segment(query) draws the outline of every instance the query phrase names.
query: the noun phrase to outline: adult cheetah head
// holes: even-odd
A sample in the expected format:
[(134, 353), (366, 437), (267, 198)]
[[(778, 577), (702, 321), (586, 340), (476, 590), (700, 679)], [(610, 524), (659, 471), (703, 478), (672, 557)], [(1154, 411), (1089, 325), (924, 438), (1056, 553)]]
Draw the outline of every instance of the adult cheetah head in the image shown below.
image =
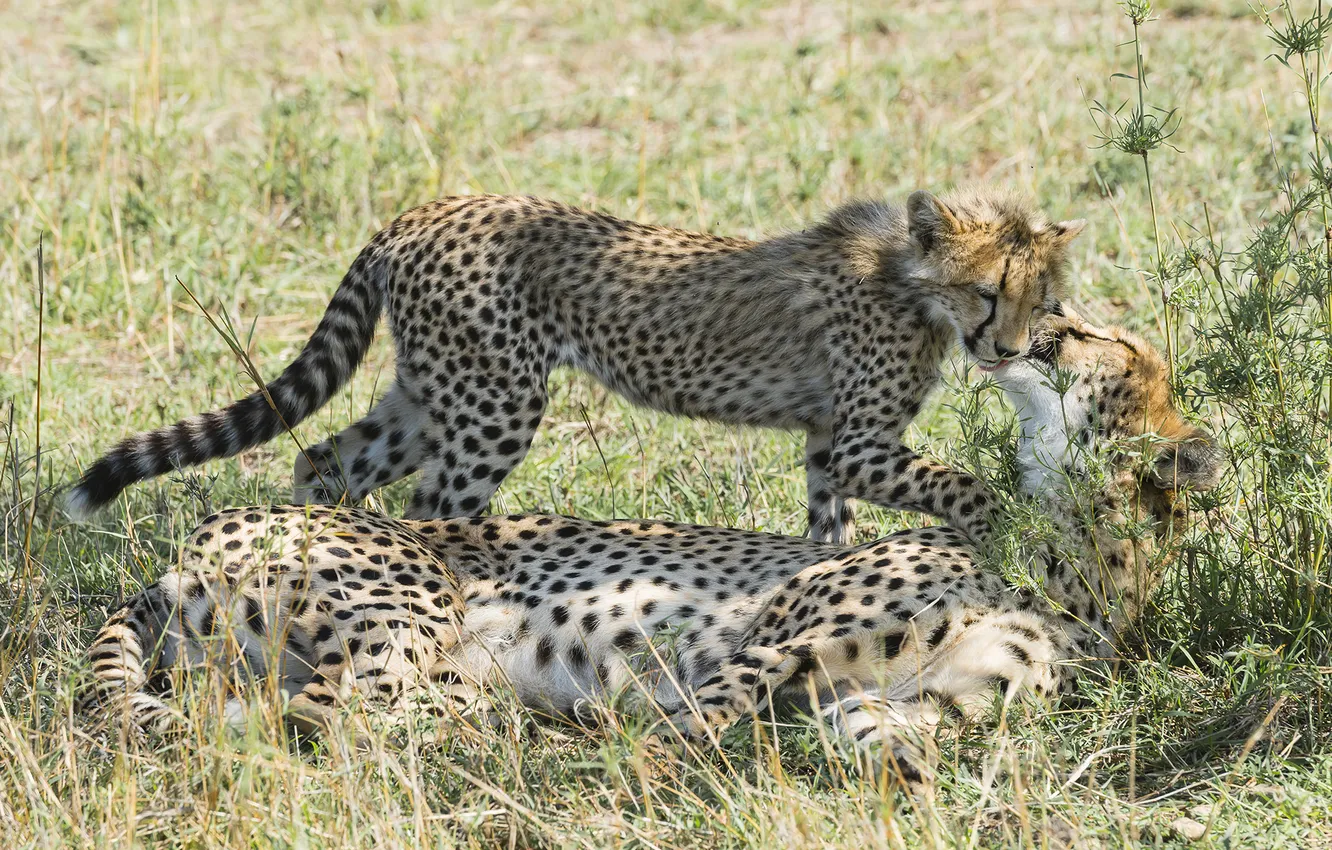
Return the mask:
[(1024, 467), (1024, 486), (1033, 494), (1049, 488), (1051, 476), (1078, 472), (1088, 449), (1098, 444), (1116, 449), (1110, 455), (1120, 481), (1155, 503), (1164, 499), (1172, 509), (1176, 492), (1183, 489), (1206, 490), (1218, 484), (1225, 458), (1211, 433), (1186, 421), (1172, 400), (1169, 369), (1158, 351), (1142, 338), (1119, 327), (1097, 328), (1065, 307), (1041, 323), (1027, 356), (994, 371), (994, 376), (1018, 411), (1022, 432), (1020, 460)]
[(914, 275), (925, 290), (934, 314), (952, 325), (964, 347), (984, 371), (991, 371), (1028, 353), (1031, 323), (1057, 308), (1065, 288), (1066, 247), (1086, 226), (1082, 220), (1051, 223), (1016, 196), (990, 188), (955, 191), (940, 198), (921, 190), (910, 195), (907, 211), (908, 231), (918, 251)]

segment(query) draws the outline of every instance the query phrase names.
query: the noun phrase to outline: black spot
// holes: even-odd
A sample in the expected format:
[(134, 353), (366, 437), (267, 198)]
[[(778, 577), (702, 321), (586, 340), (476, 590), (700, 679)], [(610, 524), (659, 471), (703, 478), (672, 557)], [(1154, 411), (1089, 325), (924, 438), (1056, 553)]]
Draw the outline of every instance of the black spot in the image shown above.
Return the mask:
[(884, 636), (883, 641), (883, 652), (885, 660), (890, 660), (900, 655), (908, 640), (908, 636), (906, 632), (894, 632)]
[(552, 639), (548, 636), (544, 636), (538, 643), (536, 649), (536, 659), (539, 666), (543, 667), (548, 666), (553, 656), (554, 648)]
[(264, 635), (266, 626), (261, 608), (258, 602), (255, 599), (245, 598), (246, 618), (246, 625), (253, 632), (258, 635)]
[(943, 641), (947, 635), (951, 626), (951, 622), (945, 621), (935, 628), (928, 637), (927, 644), (930, 649), (936, 649)]
[(570, 667), (581, 668), (587, 664), (587, 655), (584, 647), (580, 644), (574, 644), (569, 647), (566, 654)]
[(1012, 642), (1004, 642), (1003, 646), (1015, 659), (1024, 664), (1030, 664), (1032, 660), (1028, 651), (1024, 648)]

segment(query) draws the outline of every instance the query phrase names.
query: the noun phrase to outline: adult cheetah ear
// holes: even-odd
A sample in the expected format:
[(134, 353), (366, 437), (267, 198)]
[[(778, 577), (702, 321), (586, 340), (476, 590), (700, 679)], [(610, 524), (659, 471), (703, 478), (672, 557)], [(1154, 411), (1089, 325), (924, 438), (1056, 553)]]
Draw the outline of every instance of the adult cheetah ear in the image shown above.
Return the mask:
[(921, 246), (927, 254), (936, 247), (939, 239), (957, 234), (962, 231), (962, 225), (955, 215), (942, 201), (928, 191), (920, 190), (909, 195), (907, 208), (909, 233)]
[(1193, 428), (1180, 440), (1160, 446), (1153, 466), (1152, 477), (1158, 485), (1166, 489), (1177, 490), (1186, 487), (1199, 491), (1212, 489), (1220, 480), (1225, 454), (1217, 445), (1214, 437), (1208, 432), (1199, 428)]
[(1087, 222), (1083, 219), (1075, 219), (1055, 223), (1049, 226), (1046, 231), (1054, 245), (1061, 246), (1067, 245), (1085, 229)]

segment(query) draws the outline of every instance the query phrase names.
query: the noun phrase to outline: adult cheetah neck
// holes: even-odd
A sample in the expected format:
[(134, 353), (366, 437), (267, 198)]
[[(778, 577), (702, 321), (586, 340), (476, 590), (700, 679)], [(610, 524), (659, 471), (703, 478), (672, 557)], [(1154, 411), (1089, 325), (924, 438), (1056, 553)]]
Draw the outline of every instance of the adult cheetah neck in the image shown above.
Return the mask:
[(1132, 520), (1111, 503), (1114, 496), (1107, 496), (1104, 504), (1109, 510), (1090, 528), (1081, 511), (1065, 511), (1063, 501), (1051, 512), (1060, 531), (1058, 543), (1046, 543), (1033, 554), (1033, 569), (1047, 596), (1054, 604), (1065, 629), (1084, 645), (1098, 645), (1102, 649), (1092, 654), (1102, 656), (1106, 649), (1116, 652), (1133, 631), (1147, 600), (1160, 582), (1164, 560), (1152, 540), (1122, 540), (1123, 529), (1132, 525)]
[[(1059, 606), (1064, 621), (1076, 629), (1087, 629), (1111, 645), (1119, 645), (1142, 612), (1145, 602), (1160, 581), (1165, 559), (1157, 536), (1163, 529), (1162, 519), (1176, 516), (1162, 492), (1141, 486), (1131, 469), (1111, 469), (1093, 473), (1097, 434), (1093, 421), (1097, 400), (1078, 385), (1061, 393), (1048, 378), (1007, 375), (1002, 381), (1019, 417), (1018, 463), (1024, 495), (1039, 502), (1057, 530), (1058, 543), (1044, 543), (1033, 560), (1048, 597)], [(1090, 480), (1099, 480), (1099, 486), (1088, 489)]]

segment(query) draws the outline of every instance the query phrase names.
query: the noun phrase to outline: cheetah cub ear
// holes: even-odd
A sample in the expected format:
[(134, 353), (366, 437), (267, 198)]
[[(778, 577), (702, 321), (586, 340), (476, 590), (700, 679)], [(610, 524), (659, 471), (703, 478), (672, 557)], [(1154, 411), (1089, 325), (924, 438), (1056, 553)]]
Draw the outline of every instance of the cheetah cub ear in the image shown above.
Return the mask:
[(909, 235), (918, 242), (925, 253), (929, 253), (937, 246), (939, 239), (958, 235), (963, 229), (962, 224), (953, 212), (941, 201), (928, 191), (920, 190), (912, 193), (909, 197), (907, 206)]
[(1182, 439), (1160, 447), (1152, 471), (1152, 477), (1158, 485), (1166, 489), (1175, 490), (1186, 487), (1201, 491), (1211, 489), (1220, 481), (1225, 455), (1209, 432), (1199, 428), (1192, 428)]
[(1061, 247), (1067, 245), (1083, 231), (1087, 223), (1085, 219), (1075, 219), (1055, 223), (1049, 226), (1045, 231), (1054, 245)]

